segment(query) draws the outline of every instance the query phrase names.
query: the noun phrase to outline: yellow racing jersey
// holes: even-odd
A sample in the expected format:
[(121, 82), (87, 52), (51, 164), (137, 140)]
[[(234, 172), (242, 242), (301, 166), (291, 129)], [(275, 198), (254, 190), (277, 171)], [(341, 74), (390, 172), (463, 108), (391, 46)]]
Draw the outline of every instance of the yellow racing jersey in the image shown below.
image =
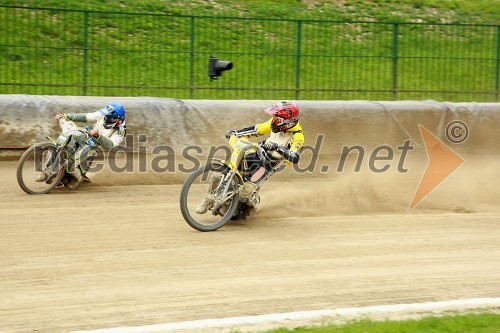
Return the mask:
[(229, 131), (225, 134), (227, 138), (232, 132), (239, 137), (256, 137), (267, 134), (271, 135), (265, 141), (266, 144), (273, 144), (277, 147), (276, 150), (268, 151), (268, 154), (275, 159), (283, 159), (294, 164), (299, 162), (300, 156), (300, 152), (304, 144), (305, 139), (301, 125), (298, 123), (293, 127), (284, 132), (280, 132), (276, 133), (272, 131), (272, 118), (267, 121), (256, 125), (238, 130)]
[(305, 139), (301, 125), (299, 123), (285, 132), (280, 132), (276, 133), (272, 132), (271, 128), (272, 118), (266, 122), (256, 125), (256, 129), (257, 135), (264, 135), (270, 133), (270, 137), (265, 142), (272, 142), (284, 147), (288, 148), (292, 152), (300, 152), (300, 151), (304, 145)]

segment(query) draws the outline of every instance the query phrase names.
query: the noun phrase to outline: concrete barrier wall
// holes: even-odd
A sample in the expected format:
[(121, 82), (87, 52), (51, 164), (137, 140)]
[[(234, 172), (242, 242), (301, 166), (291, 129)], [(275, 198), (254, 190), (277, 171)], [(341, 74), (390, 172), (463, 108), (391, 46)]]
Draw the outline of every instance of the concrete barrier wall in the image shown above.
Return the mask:
[[(225, 144), (224, 132), (229, 129), (238, 129), (269, 119), (263, 110), (275, 101), (239, 100), (180, 100), (164, 98), (138, 97), (95, 97), (0, 95), (0, 149), (25, 148), (34, 143), (44, 141), (46, 135), (57, 135), (60, 131), (53, 118), (56, 113), (91, 112), (101, 108), (111, 101), (124, 104), (127, 111), (127, 134), (133, 136), (135, 145), (139, 134), (147, 134), (147, 146), (168, 145), (180, 150), (187, 145), (209, 146)], [(455, 119), (463, 122), (469, 127), (469, 138), (462, 144), (452, 146), (459, 153), (499, 153), (500, 103), (454, 103), (427, 101), (298, 101), (301, 111), (301, 122), (306, 134), (306, 144), (314, 145), (320, 134), (324, 136), (321, 153), (339, 153), (342, 146), (360, 144), (368, 149), (382, 145), (398, 146), (409, 139), (416, 145), (423, 145), (418, 125), (422, 125), (448, 145), (445, 135), (446, 125)]]

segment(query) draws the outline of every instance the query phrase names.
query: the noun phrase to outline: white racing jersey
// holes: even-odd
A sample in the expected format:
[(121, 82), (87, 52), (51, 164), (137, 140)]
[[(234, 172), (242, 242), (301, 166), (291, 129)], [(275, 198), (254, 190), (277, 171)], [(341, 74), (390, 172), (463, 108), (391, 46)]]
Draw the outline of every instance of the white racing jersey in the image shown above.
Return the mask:
[(116, 146), (122, 143), (124, 139), (126, 130), (126, 125), (124, 120), (119, 126), (115, 128), (115, 127), (108, 129), (104, 128), (104, 115), (98, 111), (93, 112), (85, 114), (87, 123), (93, 123), (93, 129), (98, 130), (101, 136), (109, 139), (113, 142), (113, 146)]

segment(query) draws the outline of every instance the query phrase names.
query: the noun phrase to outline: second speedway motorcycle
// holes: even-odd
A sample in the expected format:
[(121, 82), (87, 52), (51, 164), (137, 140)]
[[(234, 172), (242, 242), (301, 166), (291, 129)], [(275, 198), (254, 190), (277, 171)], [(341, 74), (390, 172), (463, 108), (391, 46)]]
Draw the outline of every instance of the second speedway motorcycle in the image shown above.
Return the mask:
[[(68, 168), (72, 167), (71, 160), (71, 154), (74, 152), (75, 148), (72, 144), (77, 136), (85, 136), (85, 140), (79, 140), (79, 143), (83, 141), (85, 145), (84, 149), (89, 150), (91, 155), (81, 167), (86, 170), (90, 167), (93, 156), (92, 153), (98, 146), (96, 138), (87, 136), (88, 128), (81, 128), (72, 121), (61, 118), (59, 124), (61, 127), (61, 134), (56, 138), (52, 138), (48, 136), (48, 142), (34, 144), (25, 151), (19, 160), (16, 172), (17, 181), (22, 190), (29, 194), (45, 194), (50, 192), (57, 187), (62, 186), (70, 180), (72, 176), (68, 172)], [(42, 175), (42, 180), (38, 179)]]

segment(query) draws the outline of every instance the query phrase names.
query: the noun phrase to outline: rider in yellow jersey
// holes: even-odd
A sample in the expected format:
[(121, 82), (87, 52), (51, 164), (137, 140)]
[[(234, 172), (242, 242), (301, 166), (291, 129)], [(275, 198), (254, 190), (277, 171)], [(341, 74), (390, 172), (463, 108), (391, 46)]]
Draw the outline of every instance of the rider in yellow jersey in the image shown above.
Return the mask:
[(273, 124), (273, 117), (267, 121), (263, 123), (236, 131), (233, 130), (226, 133), (227, 137), (234, 134), (238, 137), (244, 136), (251, 137), (256, 137), (270, 133), (270, 136), (265, 141), (266, 146), (275, 146), (270, 149), (273, 150), (273, 157), (278, 158), (282, 158), (294, 164), (298, 163), (300, 156), (300, 152), (304, 144), (304, 134), (301, 125), (298, 123), (284, 132), (275, 132), (272, 130)]
[[(276, 161), (283, 160), (295, 164), (299, 162), (300, 156), (300, 152), (304, 144), (304, 136), (302, 128), (299, 122), (299, 108), (294, 102), (288, 101), (276, 102), (269, 108), (264, 111), (273, 117), (266, 122), (238, 130), (231, 130), (226, 132), (225, 136), (228, 138), (232, 135), (239, 137), (256, 137), (267, 134), (270, 134), (263, 144), (267, 147), (268, 156)], [(263, 165), (262, 159), (254, 152), (255, 156), (246, 156), (246, 160), (252, 164), (247, 167), (253, 172), (249, 177), (249, 181), (258, 181), (264, 174), (269, 167), (273, 168), (272, 164)], [(247, 205), (242, 214), (242, 219), (247, 220), (254, 214), (260, 202), (260, 197), (257, 195), (249, 199)], [(200, 214), (206, 213), (211, 206), (211, 202), (206, 198), (196, 207), (196, 212)], [(216, 183), (216, 179), (212, 179), (209, 189)]]

